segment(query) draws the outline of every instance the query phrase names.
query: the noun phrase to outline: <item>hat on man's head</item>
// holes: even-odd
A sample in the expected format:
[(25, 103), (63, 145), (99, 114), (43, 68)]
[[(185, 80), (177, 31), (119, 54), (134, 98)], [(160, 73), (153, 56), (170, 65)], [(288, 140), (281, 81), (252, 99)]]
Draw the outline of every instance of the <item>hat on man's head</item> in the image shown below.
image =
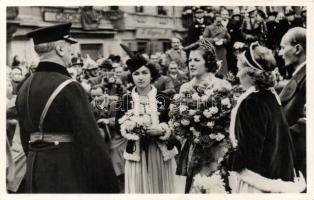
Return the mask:
[(205, 13), (203, 9), (200, 8), (196, 10), (195, 13), (196, 14), (204, 14)]
[(290, 9), (289, 9), (285, 12), (285, 16), (289, 16), (294, 15), (296, 14), (294, 10)]
[(98, 64), (89, 56), (89, 54), (86, 55), (87, 59), (86, 57), (84, 64), (82, 68), (89, 71), (90, 70), (94, 70), (98, 68)]
[(241, 16), (240, 9), (239, 8), (235, 8), (234, 10), (233, 8), (232, 16), (230, 17)]
[(251, 6), (247, 8), (246, 12), (249, 13), (250, 13), (257, 10), (256, 7)]
[(103, 60), (101, 64), (99, 66), (100, 68), (113, 69), (112, 62), (110, 59), (107, 59)]
[(268, 13), (268, 17), (271, 16), (277, 17), (278, 13), (279, 12), (273, 11)]
[(72, 44), (77, 43), (77, 39), (76, 41), (75, 39), (70, 37), (70, 30), (72, 23), (61, 23), (63, 24), (59, 24), (47, 27), (36, 29), (26, 34), (27, 37), (32, 38), (35, 45), (39, 44), (44, 43), (52, 42), (60, 40), (64, 40)]

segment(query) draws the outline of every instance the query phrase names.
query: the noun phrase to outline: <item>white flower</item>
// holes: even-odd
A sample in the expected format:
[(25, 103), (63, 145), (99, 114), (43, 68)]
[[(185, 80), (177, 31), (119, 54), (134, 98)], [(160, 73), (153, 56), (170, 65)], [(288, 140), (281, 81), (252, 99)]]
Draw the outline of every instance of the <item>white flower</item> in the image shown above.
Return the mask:
[(202, 116), (198, 115), (195, 115), (194, 118), (194, 122), (198, 123), (199, 121), (200, 123), (200, 117)]
[(209, 107), (209, 111), (212, 113), (210, 114), (214, 114), (213, 115), (218, 113), (219, 109), (215, 106), (210, 108)]
[(190, 127), (190, 129), (189, 130), (193, 132), (195, 131), (195, 128), (194, 127)]
[(181, 113), (188, 110), (188, 106), (184, 105), (180, 105), (179, 109), (180, 113)]
[(231, 103), (229, 98), (225, 98), (221, 100), (221, 104), (226, 106), (230, 105), (231, 107)]
[(170, 111), (172, 111), (175, 107), (175, 105), (174, 104), (170, 104), (169, 107)]
[(218, 132), (216, 139), (218, 141), (220, 141), (224, 139), (225, 137), (223, 134), (219, 133)]
[(124, 123), (125, 128), (128, 132), (133, 130), (135, 128), (136, 124), (135, 122), (130, 120), (126, 120)]
[[(226, 193), (225, 189), (225, 185), (221, 176), (218, 170), (208, 177), (204, 175), (199, 174), (195, 175), (194, 179), (194, 183), (192, 187), (195, 187), (196, 190), (200, 190), (202, 189), (206, 191), (206, 193)], [(195, 191), (198, 192), (202, 192), (200, 191)]]
[(110, 83), (114, 83), (115, 82), (115, 78), (114, 77), (110, 77), (108, 81)]
[(205, 95), (209, 96), (213, 95), (214, 91), (211, 87), (210, 89), (207, 89), (204, 91)]
[(199, 143), (200, 142), (199, 138), (195, 138), (194, 141), (194, 143)]
[(179, 127), (180, 125), (180, 123), (178, 122), (174, 122), (174, 127)]
[(201, 101), (203, 102), (207, 102), (209, 98), (209, 96), (208, 95), (205, 95), (201, 96)]
[(180, 99), (181, 97), (181, 95), (180, 94), (176, 94), (173, 96), (173, 100), (175, 100), (175, 101)]
[(200, 96), (196, 93), (195, 92), (192, 96), (192, 100), (195, 101), (199, 101), (200, 100)]
[(213, 128), (215, 124), (214, 121), (211, 121), (207, 123), (207, 125), (209, 128)]
[(215, 140), (217, 136), (214, 134), (209, 134), (209, 138), (214, 140), (214, 138)]
[(200, 135), (200, 132), (196, 131), (193, 131), (193, 137), (194, 135), (197, 139)]
[(212, 115), (212, 114), (209, 110), (205, 110), (204, 109), (203, 114), (206, 118), (210, 118)]
[(182, 125), (184, 126), (188, 126), (190, 124), (190, 120), (186, 119), (182, 119), (181, 122)]
[(192, 116), (196, 114), (196, 110), (191, 109), (190, 111), (189, 109), (189, 115)]

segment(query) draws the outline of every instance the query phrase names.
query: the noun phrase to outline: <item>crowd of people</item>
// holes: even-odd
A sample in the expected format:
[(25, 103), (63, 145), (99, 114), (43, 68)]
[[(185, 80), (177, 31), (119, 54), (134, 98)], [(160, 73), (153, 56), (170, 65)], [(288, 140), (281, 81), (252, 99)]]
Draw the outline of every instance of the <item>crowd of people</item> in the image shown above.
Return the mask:
[[(205, 18), (204, 10), (198, 9), (195, 13), (195, 21), (189, 29), (187, 37), (183, 41), (179, 38), (171, 38), (171, 48), (165, 52), (154, 52), (150, 55), (130, 51), (126, 45), (120, 45), (126, 52), (128, 56), (112, 55), (94, 61), (89, 55), (71, 54), (69, 45), (77, 42), (68, 36), (71, 24), (67, 23), (33, 31), (27, 35), (33, 40), (41, 62), (37, 65), (20, 60), (18, 56), (14, 57), (12, 65), (7, 67), (7, 186), (8, 192), (37, 193), (155, 193), (203, 192), (202, 188), (197, 188), (195, 177), (199, 174), (209, 177), (217, 170), (220, 156), (228, 151), (223, 144), (208, 152), (219, 157), (196, 168), (188, 169), (195, 146), (191, 140), (178, 137), (171, 129), (169, 111), (172, 100), (177, 94), (198, 93), (196, 87), (213, 88), (222, 86), (226, 88), (241, 87), (243, 91), (231, 113), (230, 132), (230, 140), (234, 145), (234, 151), (228, 153), (223, 162), (230, 173), (228, 184), (232, 193), (243, 192), (304, 192), (306, 175), (306, 110), (306, 10), (302, 10), (301, 16), (297, 16), (292, 10), (283, 14), (275, 12), (265, 13), (255, 8), (250, 7), (243, 16), (238, 9), (231, 10), (222, 9), (213, 16), (210, 25)], [(140, 116), (137, 120), (147, 120), (144, 116), (149, 116), (143, 136), (138, 138), (126, 131), (130, 125), (125, 122), (131, 115)], [(179, 181), (184, 181), (184, 187), (179, 188)]]

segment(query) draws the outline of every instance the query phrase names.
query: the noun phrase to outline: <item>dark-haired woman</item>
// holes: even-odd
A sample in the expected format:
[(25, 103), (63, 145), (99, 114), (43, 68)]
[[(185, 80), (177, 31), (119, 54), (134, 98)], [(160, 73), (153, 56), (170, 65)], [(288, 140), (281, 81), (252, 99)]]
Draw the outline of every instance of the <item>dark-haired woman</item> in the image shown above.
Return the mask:
[(273, 71), (276, 67), (276, 62), (271, 50), (259, 45), (258, 43), (253, 43), (246, 51), (238, 56), (238, 76), (242, 85), (247, 91), (240, 96), (236, 106), (232, 112), (230, 130), (230, 137), (233, 145), (237, 150), (230, 155), (229, 161), (230, 173), (230, 185), (233, 193), (278, 192), (300, 192), (305, 189), (305, 182), (301, 173), (299, 178), (295, 178), (294, 167), (294, 151), (288, 125), (281, 104), (280, 100), (273, 87), (276, 85), (276, 79)]
[(148, 63), (143, 56), (138, 55), (126, 61), (132, 76), (132, 80), (135, 86), (132, 90), (131, 94), (127, 94), (124, 96), (117, 114), (117, 119), (121, 119), (127, 111), (131, 110), (136, 115), (149, 116), (149, 124), (146, 130), (146, 137), (141, 137), (137, 140), (126, 136), (121, 128), (121, 133), (128, 141), (124, 154), (125, 162), (125, 193), (175, 193), (175, 183), (174, 183), (176, 164), (174, 157), (178, 152), (176, 147), (170, 144), (169, 139), (171, 133), (167, 123), (169, 119), (168, 114), (168, 108), (170, 101), (169, 97), (157, 92), (156, 88), (152, 84), (159, 75), (153, 64)]
[[(217, 58), (214, 45), (210, 41), (206, 39), (202, 39), (198, 48), (192, 49), (189, 56), (189, 72), (192, 79), (188, 82), (183, 84), (180, 89), (180, 94), (189, 93), (194, 93), (196, 88), (200, 87), (205, 89), (213, 87), (217, 89), (223, 87), (227, 88), (231, 88), (230, 82), (215, 77), (215, 74), (219, 68), (217, 62)], [(179, 160), (177, 171), (177, 175), (182, 175), (187, 177), (186, 181), (185, 190), (186, 193), (195, 192), (200, 192), (193, 190), (193, 179), (196, 174), (202, 174), (200, 175), (210, 176), (213, 172), (217, 170), (218, 164), (218, 159), (225, 153), (226, 149), (223, 143), (214, 147), (209, 150), (208, 154), (212, 154), (211, 155), (213, 159), (209, 164), (207, 161), (202, 163), (202, 166), (194, 167), (191, 166), (191, 160), (193, 160), (193, 156), (198, 156), (193, 154), (193, 150), (195, 147), (192, 141), (186, 140), (183, 145)]]

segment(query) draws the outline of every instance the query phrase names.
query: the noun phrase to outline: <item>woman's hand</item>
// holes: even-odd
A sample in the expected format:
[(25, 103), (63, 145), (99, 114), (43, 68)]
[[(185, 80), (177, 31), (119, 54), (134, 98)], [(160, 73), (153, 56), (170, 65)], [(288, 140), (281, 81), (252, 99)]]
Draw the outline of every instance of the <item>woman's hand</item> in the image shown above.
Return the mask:
[(164, 135), (164, 131), (165, 132), (161, 127), (160, 125), (156, 126), (151, 126), (147, 128), (147, 133), (151, 136), (159, 136)]

